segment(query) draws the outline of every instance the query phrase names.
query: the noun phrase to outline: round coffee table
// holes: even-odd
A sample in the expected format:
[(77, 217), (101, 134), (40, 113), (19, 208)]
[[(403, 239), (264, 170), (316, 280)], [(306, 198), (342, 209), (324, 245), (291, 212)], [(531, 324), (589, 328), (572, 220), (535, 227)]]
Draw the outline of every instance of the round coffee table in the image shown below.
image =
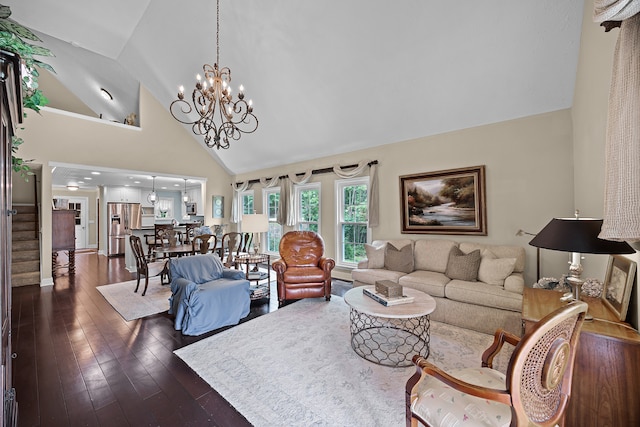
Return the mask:
[(429, 354), (429, 329), (430, 325), (429, 316), (436, 308), (436, 301), (426, 293), (410, 288), (403, 288), (403, 295), (414, 297), (414, 301), (410, 303), (391, 306), (385, 306), (362, 293), (364, 288), (374, 291), (374, 286), (354, 288), (345, 293), (344, 300), (350, 307), (350, 318), (351, 346), (357, 354), (367, 360), (380, 365), (395, 367), (411, 366), (411, 359), (415, 353), (427, 358)]

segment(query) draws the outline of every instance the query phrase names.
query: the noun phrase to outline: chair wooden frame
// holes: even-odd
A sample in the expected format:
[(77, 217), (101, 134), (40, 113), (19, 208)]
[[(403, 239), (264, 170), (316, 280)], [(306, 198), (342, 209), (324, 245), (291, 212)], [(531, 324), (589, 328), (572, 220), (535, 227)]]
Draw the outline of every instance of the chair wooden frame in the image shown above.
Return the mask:
[[(414, 400), (419, 399), (414, 388), (425, 376), (432, 376), (458, 391), (484, 399), (503, 403), (511, 408), (511, 426), (548, 426), (563, 425), (565, 411), (567, 407), (571, 392), (573, 369), (579, 336), (588, 304), (580, 301), (575, 301), (551, 313), (540, 321), (526, 334), (521, 338), (502, 330), (496, 331), (493, 344), (482, 354), (482, 367), (492, 368), (494, 358), (502, 348), (505, 342), (516, 346), (507, 367), (506, 390), (494, 389), (480, 386), (463, 381), (437, 367), (418, 355), (414, 356), (413, 361), (416, 366), (416, 372), (406, 383), (406, 414), (408, 427), (417, 427), (419, 422), (428, 426), (427, 422), (412, 412), (411, 407)], [(546, 415), (543, 419), (532, 418), (532, 408)]]
[[(210, 234), (206, 234), (202, 235), (194, 236), (193, 237), (191, 242), (194, 253), (205, 254), (210, 252), (215, 253), (217, 246), (217, 236)], [(211, 239), (213, 240), (211, 245)]]
[(141, 276), (145, 276), (145, 285), (141, 296), (145, 296), (148, 286), (150, 276), (161, 276), (161, 283), (165, 283), (164, 280), (166, 278), (168, 283), (168, 269), (166, 261), (155, 262), (149, 263), (145, 255), (143, 246), (139, 237), (131, 234), (130, 238), (130, 242), (136, 261), (136, 266), (137, 284), (134, 293), (137, 293), (140, 283)]

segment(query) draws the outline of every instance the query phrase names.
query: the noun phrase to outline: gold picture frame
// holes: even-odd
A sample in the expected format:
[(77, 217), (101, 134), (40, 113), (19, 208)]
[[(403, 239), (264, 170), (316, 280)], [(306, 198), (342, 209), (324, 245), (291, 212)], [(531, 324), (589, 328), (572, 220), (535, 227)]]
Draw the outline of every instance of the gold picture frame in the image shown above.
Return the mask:
[(427, 234), (456, 234), (487, 235), (485, 191), (485, 165), (454, 169), (400, 176), (400, 185), (402, 228), (401, 233), (410, 234), (418, 233)]
[(611, 255), (609, 259), (601, 297), (604, 303), (616, 316), (621, 321), (625, 321), (628, 309), (632, 287), (634, 283), (637, 266), (635, 262), (625, 257), (616, 255)]

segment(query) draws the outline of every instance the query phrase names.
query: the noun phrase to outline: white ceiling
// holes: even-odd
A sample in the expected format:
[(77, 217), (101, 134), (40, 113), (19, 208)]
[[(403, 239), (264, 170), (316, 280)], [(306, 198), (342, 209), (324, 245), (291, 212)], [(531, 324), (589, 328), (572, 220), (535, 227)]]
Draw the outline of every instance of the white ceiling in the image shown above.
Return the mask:
[[(247, 97), (252, 98), (259, 125), (257, 132), (244, 136), (228, 150), (208, 150), (230, 173), (242, 173), (316, 158), (571, 107), (573, 99), (584, 0), (549, 0), (527, 1), (489, 0), (479, 1), (389, 0), (221, 0), (220, 65), (231, 67), (234, 87), (244, 84)], [(74, 51), (69, 43), (107, 57), (99, 61), (101, 86), (115, 88), (124, 83), (123, 73), (145, 86), (167, 109), (181, 83), (188, 90), (204, 63), (215, 63), (215, 2), (211, 0), (170, 1), (166, 0), (65, 0), (59, 3), (45, 0), (6, 0), (18, 22), (67, 43), (56, 44), (58, 62), (85, 55)], [(91, 72), (62, 67), (56, 76), (83, 99), (94, 96), (94, 87), (82, 77)]]

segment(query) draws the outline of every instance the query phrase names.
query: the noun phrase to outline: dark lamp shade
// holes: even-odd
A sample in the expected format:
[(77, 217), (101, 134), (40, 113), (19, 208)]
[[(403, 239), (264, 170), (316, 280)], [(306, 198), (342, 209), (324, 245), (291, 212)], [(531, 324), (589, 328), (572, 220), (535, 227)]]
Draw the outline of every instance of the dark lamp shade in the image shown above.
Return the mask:
[(625, 242), (621, 242), (606, 240), (598, 238), (603, 223), (603, 219), (592, 219), (554, 218), (529, 242), (530, 245), (541, 248), (569, 252), (597, 254), (630, 254), (635, 253), (635, 250)]

